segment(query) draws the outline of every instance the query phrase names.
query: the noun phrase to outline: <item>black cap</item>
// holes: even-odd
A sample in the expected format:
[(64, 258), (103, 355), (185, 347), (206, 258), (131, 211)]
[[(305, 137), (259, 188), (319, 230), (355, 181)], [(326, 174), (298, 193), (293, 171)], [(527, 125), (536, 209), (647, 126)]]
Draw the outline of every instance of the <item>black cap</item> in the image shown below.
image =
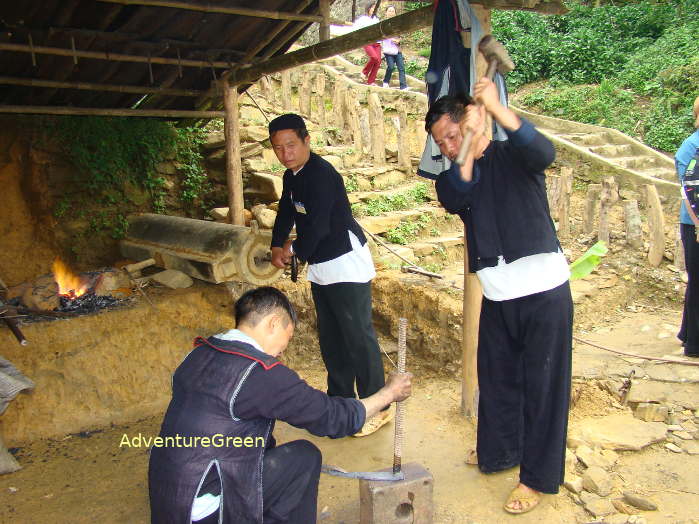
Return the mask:
[(291, 129), (306, 129), (305, 122), (302, 117), (296, 114), (290, 113), (279, 116), (270, 122), (268, 127), (270, 136), (277, 131)]

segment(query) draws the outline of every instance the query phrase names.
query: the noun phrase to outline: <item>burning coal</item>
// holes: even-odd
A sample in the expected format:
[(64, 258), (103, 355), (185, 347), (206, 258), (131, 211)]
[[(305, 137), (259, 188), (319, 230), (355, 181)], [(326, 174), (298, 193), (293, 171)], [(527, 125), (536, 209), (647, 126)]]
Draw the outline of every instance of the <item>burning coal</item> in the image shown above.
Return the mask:
[(80, 276), (75, 274), (60, 258), (56, 258), (53, 264), (52, 269), (54, 279), (58, 286), (58, 294), (62, 297), (73, 299), (80, 297), (87, 292), (89, 288), (89, 284), (83, 280)]

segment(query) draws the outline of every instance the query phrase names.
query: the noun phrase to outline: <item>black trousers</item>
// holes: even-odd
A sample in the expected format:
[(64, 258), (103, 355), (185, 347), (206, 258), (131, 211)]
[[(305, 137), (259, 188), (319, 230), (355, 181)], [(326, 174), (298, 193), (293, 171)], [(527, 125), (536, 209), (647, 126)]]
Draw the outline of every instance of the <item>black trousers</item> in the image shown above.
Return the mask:
[(685, 254), (685, 261), (688, 277), (681, 328), (678, 337), (684, 344), (685, 355), (699, 357), (699, 244), (696, 239), (695, 225), (680, 224), (680, 232)]
[(517, 299), (498, 302), (484, 299), (480, 319), (478, 357), (478, 375), (480, 392), (477, 437), (477, 453), (480, 470), (489, 473), (520, 465), (520, 482), (543, 493), (557, 493), (564, 476), (566, 440), (571, 381), (572, 328), (573, 308), (569, 282), (556, 288)]
[[(316, 522), (317, 510), (317, 495), (322, 458), (321, 453), (315, 445), (305, 440), (296, 440), (265, 451), (263, 462), (262, 484), (263, 488), (263, 520), (265, 524), (307, 524)], [(197, 524), (219, 524), (219, 512), (215, 512), (209, 516), (197, 522)]]
[(339, 283), (327, 285), (310, 284), (316, 309), (320, 349), (328, 374), (328, 395), (355, 399), (355, 381), (359, 398), (365, 398), (375, 393), (384, 386), (384, 374), (380, 351), (372, 321), (371, 290), (371, 282), (365, 283)]

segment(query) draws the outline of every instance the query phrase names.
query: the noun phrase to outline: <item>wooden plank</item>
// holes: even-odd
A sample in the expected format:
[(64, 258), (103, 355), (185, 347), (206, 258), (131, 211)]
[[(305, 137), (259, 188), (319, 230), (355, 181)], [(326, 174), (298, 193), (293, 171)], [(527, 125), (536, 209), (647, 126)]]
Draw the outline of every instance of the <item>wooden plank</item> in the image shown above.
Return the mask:
[(222, 61), (210, 61), (171, 58), (152, 56), (130, 55), (117, 53), (77, 50), (75, 52), (71, 49), (43, 46), (32, 46), (24, 44), (3, 43), (0, 43), (0, 51), (11, 51), (15, 52), (43, 54), (61, 56), (96, 59), (100, 60), (130, 62), (161, 64), (172, 65), (180, 65), (184, 67), (211, 68), (230, 68), (231, 63)]
[(243, 209), (244, 210), (242, 171), (240, 152), (240, 141), (238, 95), (237, 88), (223, 81), (223, 92), (225, 113), (224, 122), (224, 131), (226, 143), (226, 172), (228, 189), (229, 219), (230, 223), (236, 225), (245, 225)]
[(322, 21), (320, 22), (319, 33), (319, 41), (327, 41), (330, 37), (330, 32), (329, 28), (330, 22), (330, 0), (319, 0), (319, 10), (321, 15)]
[(102, 108), (69, 107), (65, 106), (34, 106), (0, 105), (0, 113), (21, 114), (39, 114), (62, 115), (95, 116), (151, 117), (166, 118), (220, 118), (225, 116), (224, 111), (168, 110), (142, 109)]
[(171, 88), (108, 84), (81, 82), (65, 82), (39, 79), (29, 78), (21, 78), (0, 76), (0, 84), (7, 85), (63, 89), (70, 89), (127, 93), (144, 94), (157, 94), (188, 97), (197, 97), (202, 95), (205, 91)]
[(315, 15), (306, 15), (295, 13), (276, 11), (272, 11), (240, 7), (229, 7), (217, 5), (193, 3), (169, 0), (97, 0), (101, 2), (112, 3), (124, 5), (137, 5), (151, 7), (161, 7), (212, 13), (235, 15), (282, 20), (313, 22), (321, 22), (323, 17)]

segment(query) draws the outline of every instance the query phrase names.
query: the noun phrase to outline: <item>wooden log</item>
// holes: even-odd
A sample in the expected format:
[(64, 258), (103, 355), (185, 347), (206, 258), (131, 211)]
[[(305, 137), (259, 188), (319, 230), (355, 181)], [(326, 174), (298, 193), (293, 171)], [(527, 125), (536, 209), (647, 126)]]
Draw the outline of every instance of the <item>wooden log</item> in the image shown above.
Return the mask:
[(570, 199), (572, 192), (573, 173), (571, 168), (567, 167), (563, 167), (560, 171), (559, 188), (558, 217), (559, 228), (558, 233), (559, 237), (567, 238), (570, 234), (570, 220), (569, 215), (570, 203)]
[(655, 267), (659, 266), (663, 258), (665, 249), (664, 216), (656, 186), (651, 184), (644, 185), (647, 203), (649, 238), (649, 245), (648, 260), (651, 265)]
[(269, 76), (264, 76), (260, 78), (259, 84), (260, 90), (263, 95), (270, 106), (273, 107), (276, 105), (275, 95), (275, 91), (272, 85), (272, 82)]
[(224, 120), (224, 132), (226, 143), (226, 173), (228, 189), (229, 217), (230, 223), (234, 225), (245, 225), (244, 216), (244, 207), (242, 173), (240, 149), (239, 113), (237, 88), (223, 81), (225, 115)]
[(346, 90), (345, 106), (347, 109), (347, 120), (352, 139), (355, 160), (363, 157), (363, 151), (362, 136), (359, 118), (359, 104), (355, 90), (350, 88)]
[(320, 71), (320, 72), (316, 74), (315, 80), (314, 87), (315, 92), (322, 97), (325, 97), (326, 87), (326, 77), (324, 71)]
[(371, 146), (371, 137), (370, 122), (369, 111), (367, 107), (360, 106), (360, 126), (362, 134), (362, 140), (364, 147), (363, 154), (369, 154)]
[(224, 116), (224, 111), (165, 110), (151, 109), (95, 108), (86, 108), (67, 106), (30, 106), (0, 105), (0, 113), (19, 114), (38, 114), (88, 116), (111, 116), (134, 117), (179, 118), (199, 118), (203, 119), (214, 118), (220, 118)]
[(596, 213), (600, 195), (602, 190), (602, 184), (589, 184), (587, 188), (585, 208), (583, 218), (583, 231), (587, 234), (593, 233)]
[(319, 0), (319, 12), (322, 19), (320, 23), (319, 32), (319, 41), (327, 41), (330, 37), (330, 0)]
[(625, 229), (626, 231), (626, 243), (633, 248), (640, 249), (643, 245), (643, 239), (641, 219), (638, 204), (638, 200), (633, 199), (623, 201)]
[(336, 79), (334, 84), (333, 101), (333, 109), (334, 125), (339, 129), (341, 134), (344, 134), (345, 123), (344, 118), (344, 110), (346, 85), (343, 81)]
[(108, 3), (113, 3), (125, 5), (136, 5), (154, 7), (162, 7), (203, 12), (234, 15), (254, 17), (278, 20), (302, 21), (307, 22), (321, 22), (323, 18), (317, 15), (307, 15), (288, 12), (275, 11), (238, 7), (185, 2), (181, 1), (165, 0), (99, 0), (97, 1)]
[(0, 84), (31, 87), (40, 87), (62, 89), (69, 89), (127, 93), (144, 94), (156, 94), (189, 97), (197, 97), (203, 95), (206, 91), (158, 87), (151, 87), (132, 85), (124, 85), (82, 82), (68, 82), (47, 80), (30, 78), (21, 78), (0, 76)]
[(292, 103), (290, 71), (286, 70), (281, 72), (281, 83), (282, 107), (287, 111), (292, 111), (293, 109)]
[[(210, 61), (171, 58), (155, 56), (150, 57), (146, 56), (96, 51), (75, 50), (71, 49), (52, 47), (9, 43), (3, 42), (0, 45), (0, 51), (8, 51), (70, 57), (87, 58), (101, 60), (123, 62), (129, 62), (173, 65), (185, 67), (229, 69), (231, 62), (217, 61)], [(260, 78), (258, 74), (255, 79)]]
[(406, 105), (402, 101), (398, 108), (399, 116), (398, 147), (398, 164), (407, 174), (411, 173), (412, 169), (410, 141), (410, 132)]
[(319, 95), (315, 93), (313, 100), (315, 109), (316, 110), (312, 111), (314, 118), (320, 125), (323, 128), (327, 127), (327, 120), (325, 104), (325, 100)]
[(600, 199), (599, 227), (598, 234), (598, 239), (608, 245), (610, 241), (610, 217), (611, 209), (618, 199), (618, 187), (614, 177), (607, 177), (602, 180), (602, 187)]
[(311, 83), (311, 76), (309, 71), (304, 71), (302, 74), (302, 79), (298, 93), (299, 99), (299, 111), (303, 116), (310, 117), (310, 109), (312, 92)]
[(560, 176), (549, 176), (546, 178), (547, 196), (551, 218), (557, 221), (558, 219), (560, 192)]
[(372, 137), (371, 146), (372, 156), (374, 164), (378, 166), (385, 164), (386, 157), (385, 140), (385, 126), (383, 109), (380, 98), (377, 93), (370, 93), (368, 97), (368, 101), (370, 124)]

